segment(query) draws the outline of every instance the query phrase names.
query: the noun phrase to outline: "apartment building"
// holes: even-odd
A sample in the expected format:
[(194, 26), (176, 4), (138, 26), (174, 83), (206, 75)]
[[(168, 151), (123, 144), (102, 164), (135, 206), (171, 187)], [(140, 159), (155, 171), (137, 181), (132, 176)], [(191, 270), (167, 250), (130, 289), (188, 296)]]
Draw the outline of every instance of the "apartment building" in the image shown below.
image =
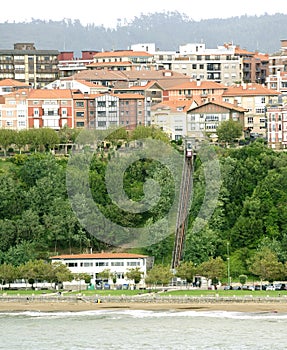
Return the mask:
[(29, 128), (35, 128), (48, 127), (53, 129), (58, 130), (66, 125), (70, 128), (74, 128), (73, 94), (71, 90), (54, 90), (36, 89), (32, 89), (29, 93), (27, 98), (28, 116), (28, 124)]
[(116, 51), (97, 52), (94, 56), (94, 62), (87, 66), (88, 69), (104, 69), (120, 71), (131, 70), (155, 70), (155, 66), (154, 62), (153, 55), (149, 53), (144, 51), (124, 50), (114, 50)]
[[(116, 280), (117, 285), (131, 284), (135, 283), (127, 278), (126, 274), (130, 269), (139, 268), (142, 274), (142, 279), (139, 284), (143, 286), (147, 271), (147, 262), (148, 256), (138, 254), (124, 253), (103, 253), (80, 254), (51, 256), (52, 263), (56, 262), (60, 262), (66, 265), (73, 274), (86, 273), (91, 276), (91, 283), (95, 286), (102, 282), (113, 285), (113, 276)], [(101, 280), (103, 279), (98, 275), (105, 270), (109, 270), (111, 276), (105, 281)]]
[(91, 94), (83, 94), (79, 91), (73, 91), (74, 111), (74, 127), (79, 128), (94, 128), (100, 130), (105, 130), (111, 127), (125, 127), (125, 129), (130, 130), (134, 129), (138, 125), (148, 125), (150, 122), (150, 112), (149, 104), (146, 104), (144, 95), (134, 93), (130, 94), (126, 93), (116, 94), (111, 93)]
[(27, 98), (29, 94), (29, 89), (20, 89), (22, 90), (17, 90), (11, 93), (0, 96), (0, 126), (1, 128), (17, 130), (22, 130), (28, 128), (28, 115)]
[(247, 84), (243, 83), (244, 84), (236, 84), (227, 88), (224, 92), (222, 96), (222, 101), (237, 105), (247, 110), (245, 114), (244, 121), (244, 128), (249, 130), (250, 132), (263, 137), (266, 137), (267, 128), (266, 109), (267, 104), (276, 102), (280, 94), (274, 90), (266, 88), (266, 87), (260, 84), (251, 83)]
[(154, 105), (163, 101), (163, 92), (164, 88), (157, 82), (155, 81), (151, 81), (143, 85), (135, 85), (128, 87), (120, 86), (120, 84), (113, 88), (112, 91), (117, 94), (128, 93), (140, 94), (144, 96), (146, 100), (150, 105)]
[(276, 75), (278, 71), (282, 72), (286, 72), (287, 70), (287, 39), (282, 39), (281, 42), (281, 47), (278, 52), (275, 53), (270, 55), (269, 60), (269, 75)]
[(56, 50), (37, 50), (33, 43), (16, 43), (13, 50), (5, 49), (6, 50), (0, 49), (0, 79), (14, 79), (26, 84), (33, 88), (40, 88), (53, 81), (58, 78), (58, 56), (59, 52)]
[(167, 101), (189, 99), (197, 99), (201, 103), (206, 102), (210, 100), (221, 100), (223, 94), (227, 87), (222, 84), (211, 81), (203, 81), (199, 80), (195, 81), (191, 80), (191, 81), (186, 82), (179, 85), (175, 85), (165, 89), (163, 92), (163, 101)]
[(213, 138), (217, 138), (216, 131), (221, 122), (229, 120), (237, 121), (241, 123), (243, 128), (244, 122), (244, 116), (246, 109), (229, 103), (218, 101), (209, 101), (200, 105), (190, 108), (187, 113), (187, 136), (192, 137), (199, 139), (205, 135), (209, 135)]
[(269, 64), (269, 75), (266, 80), (267, 86), (270, 89), (276, 90), (282, 94), (282, 100), (286, 102), (287, 100), (287, 40), (281, 40), (281, 47), (279, 52), (270, 55)]
[(171, 140), (177, 140), (182, 139), (187, 136), (187, 111), (198, 104), (193, 100), (174, 100), (172, 101), (166, 101), (152, 106), (151, 111), (151, 124), (160, 128), (168, 135)]
[(82, 51), (82, 55), (79, 59), (74, 57), (74, 52), (70, 51), (66, 51), (64, 52), (60, 52), (58, 58), (58, 62), (59, 78), (69, 77), (79, 72), (80, 71), (85, 70), (88, 68), (86, 66), (94, 62), (93, 56), (99, 51)]
[(266, 111), (268, 125), (267, 130), (267, 138), (269, 147), (276, 149), (287, 149), (287, 104), (278, 103), (274, 103), (267, 106), (267, 113)]
[(153, 53), (157, 69), (169, 69), (173, 71), (178, 72), (190, 77), (195, 80), (208, 80), (217, 82), (229, 86), (237, 82), (249, 82), (264, 83), (268, 74), (269, 58), (267, 54), (261, 54), (257, 52), (250, 52), (230, 43), (219, 46), (213, 49), (208, 49), (204, 43), (189, 43), (179, 46), (179, 51), (163, 51), (155, 50), (155, 47), (150, 44), (140, 44), (132, 45), (131, 47), (149, 51), (148, 52)]

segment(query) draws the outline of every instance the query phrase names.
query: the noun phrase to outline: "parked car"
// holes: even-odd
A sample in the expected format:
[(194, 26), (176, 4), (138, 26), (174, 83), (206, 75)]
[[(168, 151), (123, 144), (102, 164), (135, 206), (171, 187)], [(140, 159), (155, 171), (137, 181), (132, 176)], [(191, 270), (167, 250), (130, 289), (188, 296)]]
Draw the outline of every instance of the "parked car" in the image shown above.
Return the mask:
[(286, 290), (287, 289), (286, 284), (280, 283), (278, 284), (274, 284), (275, 291), (276, 290)]
[(254, 286), (255, 290), (266, 290), (266, 288), (267, 286), (263, 284), (261, 285), (256, 285)]
[(226, 285), (228, 286), (224, 286), (224, 290), (231, 290), (234, 288), (231, 286)]
[(275, 290), (275, 286), (272, 284), (270, 284), (266, 286), (266, 291), (271, 291)]
[(241, 287), (239, 286), (233, 286), (233, 290), (241, 290)]

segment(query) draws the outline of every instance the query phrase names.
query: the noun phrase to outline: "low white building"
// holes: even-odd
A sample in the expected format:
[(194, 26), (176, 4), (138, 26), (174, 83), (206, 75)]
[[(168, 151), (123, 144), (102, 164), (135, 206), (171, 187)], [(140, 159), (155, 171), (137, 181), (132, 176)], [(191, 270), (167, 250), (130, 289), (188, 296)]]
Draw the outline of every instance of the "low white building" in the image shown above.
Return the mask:
[[(72, 273), (88, 273), (91, 277), (91, 285), (97, 286), (101, 282), (106, 282), (108, 285), (113, 284), (113, 276), (116, 276), (116, 285), (119, 286), (133, 284), (133, 281), (127, 279), (126, 274), (130, 269), (139, 268), (142, 273), (142, 279), (139, 286), (143, 286), (146, 273), (147, 260), (148, 256), (138, 254), (124, 253), (95, 253), (91, 254), (80, 254), (62, 255), (52, 256), (51, 259), (52, 263), (60, 261), (68, 267)], [(108, 281), (102, 281), (98, 274), (105, 270), (109, 270), (110, 274)]]

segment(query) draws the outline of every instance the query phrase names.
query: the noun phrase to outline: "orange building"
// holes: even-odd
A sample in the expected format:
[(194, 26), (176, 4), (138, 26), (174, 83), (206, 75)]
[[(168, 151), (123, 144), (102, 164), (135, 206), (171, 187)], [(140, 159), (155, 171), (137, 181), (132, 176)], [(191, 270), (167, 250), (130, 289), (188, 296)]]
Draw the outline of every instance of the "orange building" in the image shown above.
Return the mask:
[(36, 89), (38, 90), (31, 90), (27, 99), (28, 111), (28, 124), (29, 128), (35, 128), (48, 127), (53, 129), (58, 130), (62, 128), (66, 125), (70, 128), (74, 127), (73, 105), (73, 101), (72, 90), (42, 90)]

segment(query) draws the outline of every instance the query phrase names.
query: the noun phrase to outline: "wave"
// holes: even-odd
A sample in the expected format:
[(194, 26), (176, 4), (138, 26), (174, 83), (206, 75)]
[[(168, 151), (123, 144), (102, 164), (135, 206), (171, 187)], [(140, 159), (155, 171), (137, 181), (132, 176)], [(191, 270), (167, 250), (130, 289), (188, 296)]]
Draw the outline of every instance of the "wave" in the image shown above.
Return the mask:
[(111, 319), (128, 318), (168, 318), (177, 317), (188, 318), (190, 317), (195, 318), (216, 318), (221, 319), (225, 318), (246, 320), (250, 319), (255, 320), (262, 319), (287, 320), (287, 313), (265, 312), (254, 312), (252, 313), (228, 311), (192, 311), (188, 310), (184, 311), (173, 310), (163, 311), (139, 310), (91, 310), (89, 311), (74, 311), (70, 312), (54, 311), (50, 312), (34, 311), (6, 312), (0, 312), (0, 318), (11, 317), (38, 318), (79, 318), (83, 317), (96, 318), (107, 318)]

